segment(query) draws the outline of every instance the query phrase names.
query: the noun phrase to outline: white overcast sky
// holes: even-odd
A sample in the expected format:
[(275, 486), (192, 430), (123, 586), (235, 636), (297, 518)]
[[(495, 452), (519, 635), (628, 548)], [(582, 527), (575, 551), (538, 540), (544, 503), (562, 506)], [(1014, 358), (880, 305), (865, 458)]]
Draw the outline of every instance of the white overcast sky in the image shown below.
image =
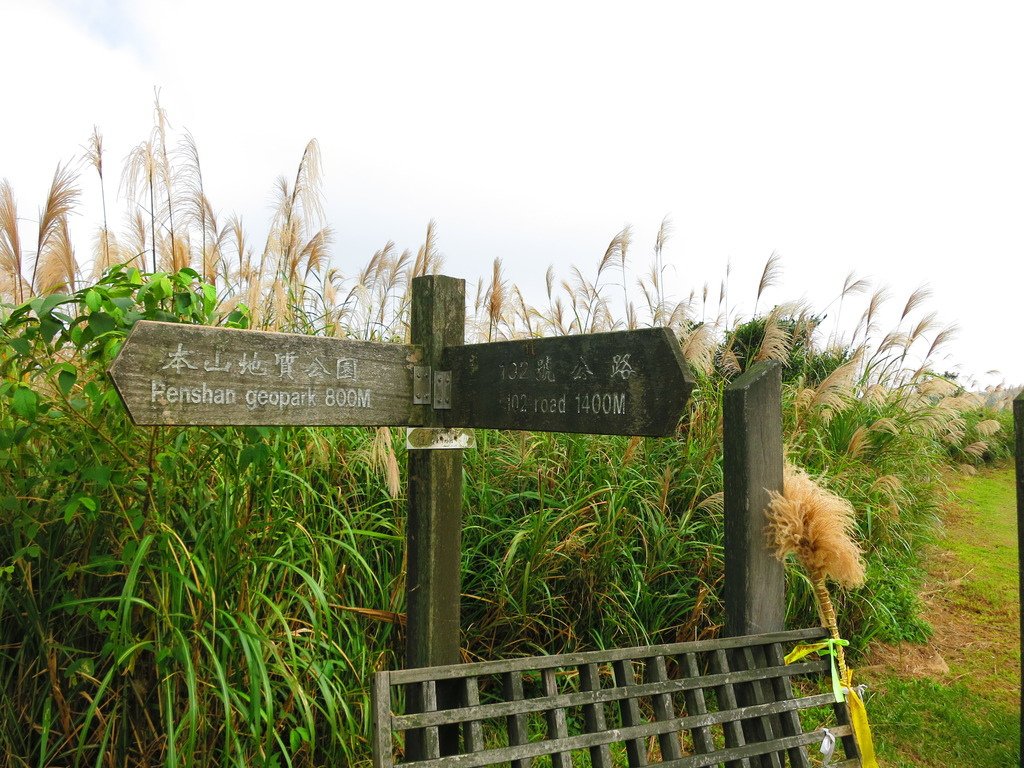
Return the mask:
[[(591, 274), (609, 239), (627, 222), (635, 229), (631, 260), (638, 274), (648, 265), (658, 224), (669, 214), (675, 230), (666, 250), (672, 293), (679, 299), (709, 283), (715, 299), (729, 261), (731, 302), (750, 312), (761, 268), (773, 250), (782, 256), (783, 281), (763, 297), (761, 306), (804, 297), (821, 310), (837, 295), (848, 271), (890, 287), (894, 314), (920, 284), (933, 291), (927, 308), (961, 329), (940, 368), (957, 368), (981, 384), (1024, 383), (1024, 266), (1024, 4), (1018, 2), (694, 3), (289, 2), (162, 0), (0, 0), (5, 91), (0, 122), (0, 176), (13, 184), (22, 217), (34, 217), (57, 164), (77, 156), (95, 124), (105, 137), (107, 166), (115, 169), (152, 126), (153, 89), (157, 86), (175, 132), (189, 129), (198, 143), (208, 195), (222, 215), (237, 211), (257, 234), (266, 224), (275, 177), (293, 174), (307, 140), (318, 138), (324, 159), (326, 211), (335, 233), (334, 260), (351, 273), (389, 239), (415, 250), (431, 217), (437, 220), (446, 273), (476, 282), (500, 256), (509, 279), (539, 296), (548, 264), (565, 276), (572, 264)], [(72, 226), (82, 254), (98, 220), (96, 179), (83, 174), (86, 204)], [(865, 295), (843, 314), (851, 321), (863, 310)]]

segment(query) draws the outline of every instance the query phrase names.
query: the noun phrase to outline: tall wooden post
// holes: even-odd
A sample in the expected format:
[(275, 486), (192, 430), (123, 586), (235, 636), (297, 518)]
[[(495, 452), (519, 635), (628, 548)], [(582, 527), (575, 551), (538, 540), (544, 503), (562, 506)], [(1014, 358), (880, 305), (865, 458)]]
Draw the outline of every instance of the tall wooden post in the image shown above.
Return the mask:
[[(409, 450), (409, 467), (407, 543), (407, 605), (408, 621), (406, 663), (409, 668), (450, 664), (459, 662), (459, 629), (462, 469), (462, 450)], [(413, 280), (411, 316), (411, 342), (424, 348), (426, 365), (438, 371), (444, 347), (463, 344), (465, 321), (464, 280), (430, 274)], [(438, 412), (430, 405), (423, 405), (425, 426), (439, 425)]]
[[(1015, 428), (1015, 446), (1018, 548), (1018, 569), (1020, 604), (1024, 606), (1024, 391), (1015, 398), (1013, 405)], [(1020, 715), (1021, 737), (1021, 768), (1024, 768), (1024, 707)], [(1021, 647), (1024, 652), (1024, 611), (1022, 611), (1020, 620), (1021, 640)], [(1021, 688), (1022, 700), (1024, 700), (1024, 675), (1022, 675)]]
[[(408, 456), (407, 585), (407, 619), (406, 664), (409, 668), (459, 663), (460, 658), (460, 585), (462, 509), (462, 451), (457, 449), (440, 450), (410, 450)], [(437, 275), (429, 275), (413, 279), (411, 314), (411, 342), (424, 348), (424, 364), (436, 372), (440, 368), (444, 347), (463, 345), (465, 324), (465, 285), (463, 280)], [(441, 754), (450, 754), (456, 750), (458, 734), (451, 729), (441, 729)], [(420, 423), (428, 427), (440, 425), (439, 412), (431, 404), (418, 406), (422, 411)], [(418, 733), (412, 731), (408, 747), (411, 755), (420, 754), (424, 747)], [(436, 693), (439, 707), (452, 693), (440, 686)], [(421, 710), (428, 702), (411, 702)]]
[(724, 395), (724, 467), (725, 521), (724, 525), (726, 634), (743, 635), (783, 630), (784, 625), (785, 591), (783, 565), (770, 551), (765, 533), (766, 521), (765, 513), (770, 501), (770, 491), (781, 492), (783, 480), (783, 461), (781, 395), (781, 364), (773, 362), (755, 365), (728, 386)]
[[(766, 536), (766, 513), (772, 491), (781, 492), (783, 485), (783, 459), (781, 405), (781, 365), (777, 362), (756, 364), (727, 387), (723, 397), (725, 589), (726, 635), (735, 636), (779, 631), (784, 628), (785, 593), (784, 572), (781, 562), (771, 553)], [(791, 718), (790, 727), (798, 727), (795, 713), (790, 712), (774, 718), (743, 720), (742, 727), (747, 741), (762, 741), (769, 737), (768, 729), (778, 733), (784, 732), (779, 717)], [(735, 693), (740, 707), (776, 701), (778, 691), (761, 681), (737, 686)], [(750, 658), (733, 655), (730, 663), (734, 669), (768, 664), (763, 648), (755, 648)], [(782, 764), (785, 755), (778, 753), (751, 757), (752, 768), (767, 768)], [(732, 735), (727, 731), (727, 744)]]

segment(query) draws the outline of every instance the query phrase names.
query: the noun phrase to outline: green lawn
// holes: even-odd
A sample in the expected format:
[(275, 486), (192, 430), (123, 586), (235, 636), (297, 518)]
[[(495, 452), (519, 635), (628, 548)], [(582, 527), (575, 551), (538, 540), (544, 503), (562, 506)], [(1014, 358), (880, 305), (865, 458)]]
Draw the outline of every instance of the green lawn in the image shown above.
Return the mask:
[(930, 559), (928, 618), (936, 629), (932, 644), (949, 666), (948, 674), (913, 676), (902, 670), (875, 671), (869, 678), (875, 692), (867, 703), (881, 765), (887, 768), (930, 767), (939, 768), (1006, 768), (1019, 765), (1020, 656), (1015, 483), (1012, 467), (1004, 467), (958, 481), (937, 550)]

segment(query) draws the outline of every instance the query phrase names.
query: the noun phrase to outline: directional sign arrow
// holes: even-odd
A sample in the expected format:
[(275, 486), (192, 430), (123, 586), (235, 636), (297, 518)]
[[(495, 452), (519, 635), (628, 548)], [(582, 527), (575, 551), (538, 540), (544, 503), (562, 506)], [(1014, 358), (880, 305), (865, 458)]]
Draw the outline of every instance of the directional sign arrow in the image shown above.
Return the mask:
[(666, 436), (674, 433), (694, 383), (674, 334), (669, 329), (655, 328), (631, 331), (478, 344), (446, 348), (444, 366), (452, 375), (451, 410), (444, 415), (446, 424), (484, 428), (607, 434)]
[(422, 422), (422, 406), (413, 405), (413, 370), (423, 357), (420, 346), (385, 344), (291, 334), (217, 328), (148, 321), (138, 322), (108, 372), (134, 423), (141, 425), (414, 425)]

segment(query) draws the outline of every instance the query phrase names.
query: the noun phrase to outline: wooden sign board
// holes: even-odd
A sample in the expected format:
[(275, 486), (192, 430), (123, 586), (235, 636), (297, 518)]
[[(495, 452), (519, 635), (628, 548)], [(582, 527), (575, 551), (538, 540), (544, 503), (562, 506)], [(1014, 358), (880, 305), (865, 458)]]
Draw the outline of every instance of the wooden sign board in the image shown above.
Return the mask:
[(442, 367), (451, 371), (451, 410), (444, 415), (445, 424), (483, 428), (602, 434), (664, 436), (673, 435), (694, 384), (674, 334), (668, 329), (654, 328), (631, 331), (511, 341), (446, 348)]
[(138, 321), (109, 371), (133, 421), (139, 425), (411, 425), (422, 421), (422, 406), (413, 405), (413, 371), (423, 358), (421, 347), (367, 342), (292, 334), (217, 328), (148, 321)]

